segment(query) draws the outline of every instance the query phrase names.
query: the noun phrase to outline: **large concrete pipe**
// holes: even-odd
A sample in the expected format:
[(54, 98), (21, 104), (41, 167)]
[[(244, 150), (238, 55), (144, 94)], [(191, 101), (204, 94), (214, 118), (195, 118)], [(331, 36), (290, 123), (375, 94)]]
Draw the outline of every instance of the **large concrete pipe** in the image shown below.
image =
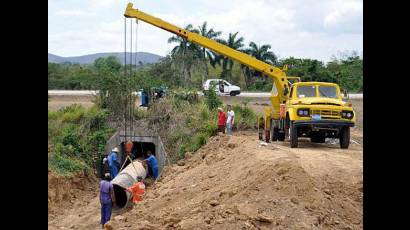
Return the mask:
[(144, 179), (147, 175), (147, 171), (146, 170), (143, 166), (141, 162), (135, 160), (122, 170), (111, 182), (113, 184), (114, 192), (116, 203), (117, 206), (121, 208), (125, 207), (128, 203), (131, 197), (131, 195), (126, 189), (136, 183), (137, 183), (137, 177), (140, 176)]

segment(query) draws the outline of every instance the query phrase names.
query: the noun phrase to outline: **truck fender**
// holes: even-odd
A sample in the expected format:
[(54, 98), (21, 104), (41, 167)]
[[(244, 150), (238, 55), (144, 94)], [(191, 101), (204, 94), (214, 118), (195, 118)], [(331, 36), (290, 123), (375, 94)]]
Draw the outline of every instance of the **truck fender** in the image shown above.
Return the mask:
[(287, 112), (289, 116), (289, 119), (292, 121), (297, 119), (297, 112), (295, 108), (288, 108), (288, 111)]

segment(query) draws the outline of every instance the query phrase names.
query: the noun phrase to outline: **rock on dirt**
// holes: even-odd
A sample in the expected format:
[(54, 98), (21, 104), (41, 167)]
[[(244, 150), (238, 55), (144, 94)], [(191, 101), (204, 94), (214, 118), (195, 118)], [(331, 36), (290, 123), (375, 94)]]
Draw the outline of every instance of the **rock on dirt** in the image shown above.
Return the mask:
[(270, 218), (266, 216), (259, 214), (255, 219), (259, 221), (264, 222), (270, 223), (274, 222), (274, 219), (272, 218)]
[(185, 161), (181, 160), (182, 161), (178, 161), (177, 164), (179, 166), (185, 166)]
[(216, 206), (219, 205), (219, 201), (215, 200), (212, 200), (208, 203), (212, 206)]
[(298, 199), (297, 199), (293, 197), (292, 199), (291, 197), (291, 202), (297, 205), (298, 203), (299, 205), (299, 203)]
[(119, 216), (115, 216), (114, 219), (114, 220), (119, 221), (126, 222), (127, 220), (127, 218), (121, 215), (117, 215)]
[(108, 221), (108, 222), (104, 224), (104, 230), (113, 230), (113, 225), (112, 227), (111, 221)]

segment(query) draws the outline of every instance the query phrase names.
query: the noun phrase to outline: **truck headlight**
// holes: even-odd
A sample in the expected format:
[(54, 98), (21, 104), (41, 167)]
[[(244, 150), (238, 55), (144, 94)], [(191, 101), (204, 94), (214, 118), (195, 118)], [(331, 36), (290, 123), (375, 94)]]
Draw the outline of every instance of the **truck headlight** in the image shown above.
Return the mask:
[(354, 111), (342, 111), (341, 114), (342, 118), (348, 119), (352, 119), (354, 115), (353, 112)]
[(298, 109), (297, 114), (302, 117), (303, 116), (309, 116), (310, 112), (309, 113), (309, 109)]

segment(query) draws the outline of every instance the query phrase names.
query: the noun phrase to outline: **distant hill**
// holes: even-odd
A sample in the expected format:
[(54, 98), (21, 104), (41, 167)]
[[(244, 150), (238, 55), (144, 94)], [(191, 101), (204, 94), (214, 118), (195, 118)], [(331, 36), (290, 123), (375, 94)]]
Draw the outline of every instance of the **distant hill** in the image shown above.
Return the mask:
[[(67, 57), (63, 57), (48, 53), (48, 62), (57, 63), (69, 62), (73, 63), (86, 64), (92, 64), (96, 59), (101, 57), (116, 56), (123, 65), (124, 63), (124, 53), (122, 52), (113, 52), (111, 53), (99, 53), (80, 56)], [(144, 52), (138, 52), (137, 55), (137, 63), (142, 62), (143, 64), (152, 63), (158, 62), (159, 59), (163, 57), (160, 56), (155, 54)], [(129, 63), (130, 59), (130, 53), (127, 53), (127, 63)], [(132, 54), (133, 63), (135, 63), (135, 53)]]

